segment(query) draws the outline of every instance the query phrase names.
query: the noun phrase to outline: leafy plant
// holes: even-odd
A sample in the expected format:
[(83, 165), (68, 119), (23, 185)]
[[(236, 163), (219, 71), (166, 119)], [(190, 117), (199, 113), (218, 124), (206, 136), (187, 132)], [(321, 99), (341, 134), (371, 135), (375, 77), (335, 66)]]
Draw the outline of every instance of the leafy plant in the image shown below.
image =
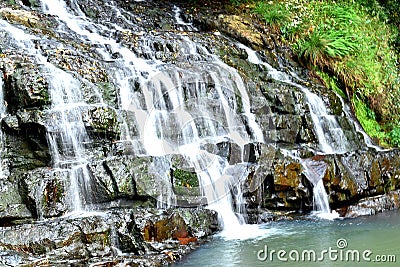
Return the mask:
[(400, 127), (395, 127), (390, 131), (388, 135), (390, 139), (390, 141), (389, 141), (392, 146), (395, 146), (400, 147)]
[(265, 22), (270, 25), (276, 28), (278, 28), (289, 22), (291, 18), (291, 14), (290, 12), (284, 4), (277, 2), (272, 3), (270, 2), (259, 2), (256, 6), (254, 10), (257, 14), (261, 15)]
[(321, 71), (317, 71), (317, 73), (324, 81), (327, 88), (332, 90), (335, 92), (344, 99), (346, 100), (347, 98), (347, 96), (345, 92), (340, 88), (339, 87), (337, 83), (337, 79), (334, 77), (332, 77), (325, 73)]

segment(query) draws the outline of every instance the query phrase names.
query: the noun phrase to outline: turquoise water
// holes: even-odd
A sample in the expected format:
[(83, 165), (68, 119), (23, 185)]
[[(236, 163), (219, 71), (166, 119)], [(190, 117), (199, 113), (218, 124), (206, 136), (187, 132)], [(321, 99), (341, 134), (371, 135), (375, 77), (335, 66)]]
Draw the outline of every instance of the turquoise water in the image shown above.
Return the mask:
[[(208, 243), (202, 246), (174, 266), (258, 266), (400, 266), (400, 211), (387, 212), (374, 216), (332, 221), (313, 219), (300, 219), (291, 221), (273, 222), (261, 225), (257, 231), (262, 231), (258, 237), (245, 240), (232, 239), (216, 236)], [(280, 259), (276, 254), (281, 250)], [(272, 249), (276, 251), (270, 258)], [(264, 257), (267, 250), (268, 257)]]

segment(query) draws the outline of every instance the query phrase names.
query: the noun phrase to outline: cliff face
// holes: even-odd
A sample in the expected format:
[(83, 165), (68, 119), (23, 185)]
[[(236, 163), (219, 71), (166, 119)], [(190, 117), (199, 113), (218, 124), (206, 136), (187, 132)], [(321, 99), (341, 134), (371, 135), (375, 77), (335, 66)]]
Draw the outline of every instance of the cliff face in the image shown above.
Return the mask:
[[(69, 15), (55, 14), (45, 2), (25, 1), (23, 5), (1, 3), (0, 61), (1, 81), (5, 104), (2, 116), (2, 169), (0, 199), (1, 249), (15, 251), (22, 247), (37, 257), (54, 252), (60, 259), (60, 249), (66, 247), (71, 252), (63, 258), (86, 259), (93, 258), (100, 243), (102, 253), (112, 258), (111, 248), (116, 235), (121, 251), (142, 255), (146, 250), (145, 240), (172, 238), (177, 239), (180, 235), (168, 236), (169, 229), (184, 228), (182, 238), (201, 238), (217, 229), (215, 213), (191, 209), (148, 219), (134, 207), (177, 206), (201, 206), (207, 203), (196, 176), (214, 164), (208, 157), (194, 161), (183, 147), (193, 135), (201, 141), (196, 149), (206, 155), (216, 155), (236, 173), (240, 171), (243, 179), (238, 181), (246, 202), (234, 200), (236, 206), (245, 205), (251, 222), (261, 221), (259, 209), (312, 210), (312, 183), (307, 176), (304, 161), (311, 161), (313, 166), (324, 165), (322, 178), (332, 206), (351, 216), (399, 206), (396, 190), (400, 187), (400, 163), (398, 150), (382, 151), (367, 145), (345, 104), (338, 96), (321, 85), (317, 78), (293, 61), (290, 50), (280, 45), (279, 38), (251, 19), (227, 13), (221, 8), (192, 6), (187, 3), (176, 3), (157, 1), (134, 2), (108, 1), (65, 1)], [(56, 240), (60, 235), (43, 238), (41, 233), (50, 232), (55, 222), (32, 224), (34, 220), (59, 217), (72, 210), (119, 210), (104, 216), (62, 220), (55, 229), (62, 230), (63, 244)], [(8, 225), (19, 224), (12, 230), (22, 236), (33, 224), (40, 230), (27, 241), (10, 236)], [(363, 200), (364, 206), (349, 206), (366, 197), (387, 194), (376, 201)], [(161, 227), (166, 218), (174, 218), (175, 223)], [(212, 216), (209, 220), (200, 220), (205, 216)], [(199, 168), (193, 162), (205, 164)], [(93, 223), (98, 226), (87, 230)], [(241, 136), (237, 140), (232, 132)]]

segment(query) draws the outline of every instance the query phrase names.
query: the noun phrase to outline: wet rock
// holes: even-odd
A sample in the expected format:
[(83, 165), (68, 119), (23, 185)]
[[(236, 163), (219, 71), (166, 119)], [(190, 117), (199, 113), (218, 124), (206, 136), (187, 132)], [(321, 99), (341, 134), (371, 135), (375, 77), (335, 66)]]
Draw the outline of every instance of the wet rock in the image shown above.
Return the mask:
[[(361, 198), (377, 195), (385, 193), (390, 194), (390, 192), (399, 188), (398, 179), (400, 175), (398, 170), (399, 166), (398, 155), (398, 150), (378, 152), (371, 150), (363, 150), (337, 155), (314, 156), (308, 159), (317, 164), (321, 164), (326, 167), (321, 175), (332, 207), (336, 207), (345, 206), (349, 203), (356, 203)], [(310, 203), (310, 193), (313, 186), (303, 179), (310, 176), (304, 172), (298, 161), (288, 158), (283, 158), (272, 150), (264, 147), (260, 160), (263, 164), (257, 167), (254, 174), (249, 181), (251, 194), (248, 196), (254, 198), (266, 208), (300, 208), (302, 205), (306, 210)], [(264, 192), (260, 196), (260, 189)], [(365, 212), (374, 212), (370, 210)]]
[(18, 133), (21, 129), (19, 125), (18, 117), (14, 115), (9, 115), (2, 119), (2, 128), (6, 131), (11, 134)]
[(35, 140), (33, 135), (31, 138), (27, 137), (23, 137), (16, 135), (8, 135), (8, 134), (4, 136), (5, 138), (4, 147), (5, 149), (3, 155), (2, 154), (3, 161), (6, 165), (3, 169), (3, 174), (6, 175), (12, 174), (14, 172), (19, 174), (37, 168), (50, 166), (49, 165), (50, 158), (47, 147), (41, 142), (43, 140)]
[[(151, 229), (148, 230), (154, 232), (153, 240), (146, 240), (149, 241), (155, 241), (159, 242), (164, 240), (169, 239), (188, 238), (189, 236), (188, 230), (186, 225), (183, 219), (178, 215), (172, 215), (172, 216), (164, 220), (160, 220), (155, 222), (153, 227), (155, 228)], [(148, 235), (151, 236), (151, 234)]]
[(48, 218), (60, 216), (72, 209), (70, 200), (73, 198), (69, 190), (70, 186), (70, 181), (69, 172), (65, 170), (36, 169), (36, 170), (22, 175), (22, 179), (20, 181), (20, 193), (23, 197), (26, 203), (31, 209), (36, 218)]
[(47, 127), (48, 123), (46, 122), (49, 120), (49, 116), (46, 112), (39, 110), (34, 109), (30, 110), (21, 110), (17, 112), (16, 116), (18, 120), (18, 125), (21, 130), (19, 135), (25, 136), (29, 141), (38, 140), (40, 144), (37, 143), (37, 149), (44, 150), (48, 150), (47, 146), (46, 133), (48, 131)]
[(10, 227), (6, 227), (0, 228), (0, 247), (2, 251), (7, 250), (22, 251), (22, 253), (37, 259), (45, 257), (51, 262), (56, 262), (59, 260), (68, 259), (72, 261), (81, 260), (86, 260), (95, 257), (117, 256), (115, 248), (134, 255), (142, 255), (146, 249), (146, 245), (141, 234), (135, 224), (132, 210), (113, 212), (91, 216), (74, 218), (64, 218), (31, 224), (27, 224)]
[[(0, 15), (9, 21), (16, 22), (16, 23), (24, 25), (24, 26), (37, 29), (41, 28), (45, 28), (48, 26), (47, 25), (43, 23), (43, 17), (42, 15), (32, 11), (15, 9), (7, 8), (1, 8), (0, 11)], [(32, 3), (28, 2), (31, 5), (35, 5), (36, 1), (32, 0)]]
[(41, 71), (32, 64), (28, 63), (26, 64), (19, 64), (12, 73), (6, 73), (6, 78), (4, 83), (10, 110), (15, 112), (19, 109), (30, 108), (34, 107), (39, 108), (50, 104), (50, 97), (48, 91), (48, 85), (46, 79)]
[(218, 215), (215, 211), (203, 208), (191, 209), (187, 209), (181, 208), (183, 209), (177, 209), (177, 213), (182, 217), (185, 222), (189, 227), (191, 234), (199, 239), (204, 238), (211, 235), (217, 231), (221, 229), (218, 220)]
[(368, 197), (360, 200), (357, 204), (347, 207), (345, 212), (344, 217), (351, 218), (362, 216), (374, 215), (377, 213), (389, 210), (398, 209), (400, 208), (400, 204), (399, 199), (400, 195), (400, 191), (396, 190), (384, 195), (380, 195), (372, 197)]
[[(71, 44), (64, 48), (57, 47), (57, 44), (48, 43), (44, 43), (49, 61), (56, 66), (67, 73), (72, 71), (80, 75), (75, 77), (81, 84), (83, 96), (86, 101), (91, 104), (99, 102), (99, 94), (103, 95), (108, 101), (115, 101), (107, 88), (112, 87), (109, 82), (108, 77), (103, 62), (99, 60), (98, 56), (93, 49), (93, 47), (88, 46), (85, 44), (78, 45), (73, 43), (78, 40), (71, 40)], [(88, 82), (94, 83), (92, 85)]]
[(7, 223), (11, 223), (15, 220), (21, 220), (26, 219), (34, 217), (29, 209), (28, 209), (20, 195), (18, 184), (6, 180), (0, 179), (0, 185), (1, 183), (0, 190), (0, 226), (6, 225)]
[(147, 164), (151, 164), (151, 158), (149, 157), (138, 158), (134, 156), (125, 156), (123, 157), (114, 157), (106, 160), (101, 163), (92, 164), (90, 168), (91, 168), (95, 176), (101, 183), (105, 185), (108, 191), (112, 194), (113, 198), (121, 197), (132, 198), (138, 197), (140, 195), (144, 196), (147, 195), (146, 191), (139, 188), (137, 188), (136, 179), (141, 179), (145, 180), (144, 175), (149, 175), (147, 172), (148, 168)]
[(120, 131), (119, 125), (118, 118), (115, 110), (107, 107), (97, 107), (95, 108), (90, 108), (86, 109), (87, 113), (86, 114), (82, 114), (84, 123), (89, 134), (95, 137), (98, 136), (109, 139), (117, 139), (120, 134), (121, 130)]
[[(175, 204), (176, 195), (173, 191), (172, 181), (170, 174), (170, 164), (168, 160), (161, 158), (146, 156), (139, 157), (132, 155), (111, 157), (105, 160), (93, 162), (88, 167), (91, 174), (95, 182), (101, 189), (105, 197), (99, 199), (94, 195), (95, 203), (107, 200), (114, 200), (119, 198), (136, 200), (157, 199), (167, 205)], [(165, 172), (160, 172), (163, 168)], [(160, 196), (164, 196), (162, 199)]]
[[(226, 33), (231, 36), (246, 43), (250, 43), (257, 47), (262, 47), (264, 43), (259, 33), (252, 28), (252, 24), (245, 19), (241, 17), (236, 15), (220, 14), (216, 18), (212, 17), (207, 18), (203, 23), (207, 24), (213, 28), (221, 31), (222, 32)], [(211, 19), (208, 22), (207, 19)]]
[(142, 230), (145, 240), (158, 242), (169, 239), (179, 240), (180, 237), (183, 242), (190, 241), (185, 238), (191, 238), (191, 240), (204, 238), (214, 233), (220, 229), (218, 221), (217, 213), (214, 211), (202, 208), (177, 208), (179, 209), (161, 211), (151, 210), (138, 210), (145, 216), (138, 216), (137, 224), (142, 228)]
[(274, 209), (293, 209), (297, 210), (304, 209), (308, 209), (310, 205), (310, 184), (305, 177), (303, 173), (303, 168), (300, 162), (287, 156), (277, 153), (276, 148), (270, 145), (263, 145), (261, 148), (261, 155), (259, 161), (263, 163), (256, 167), (253, 175), (248, 179), (249, 187), (249, 195), (246, 197), (250, 198), (251, 202), (258, 203), (263, 207)]
[(357, 198), (376, 195), (385, 193), (398, 189), (398, 179), (400, 176), (398, 169), (399, 163), (396, 150), (383, 152), (376, 152), (371, 149), (366, 151), (360, 151), (336, 156), (334, 162), (330, 162), (332, 172), (327, 178), (329, 192), (335, 203), (355, 200), (356, 202)]
[[(198, 241), (202, 240), (219, 229), (216, 212), (206, 209), (182, 209), (172, 210), (146, 209), (119, 209), (106, 212), (84, 213), (76, 217), (72, 216), (7, 227), (0, 227), (0, 262), (19, 264), (47, 264), (52, 265), (73, 264), (100, 264), (106, 262), (115, 264), (123, 262), (132, 264), (136, 263), (142, 266), (159, 266), (174, 261), (195, 248)], [(152, 229), (157, 235), (149, 239), (146, 235), (146, 227), (150, 226), (149, 222), (155, 222), (150, 225), (157, 225), (157, 229)], [(145, 242), (145, 240), (152, 240), (152, 242)], [(169, 240), (160, 240), (165, 237)], [(159, 242), (154, 242), (155, 237)]]

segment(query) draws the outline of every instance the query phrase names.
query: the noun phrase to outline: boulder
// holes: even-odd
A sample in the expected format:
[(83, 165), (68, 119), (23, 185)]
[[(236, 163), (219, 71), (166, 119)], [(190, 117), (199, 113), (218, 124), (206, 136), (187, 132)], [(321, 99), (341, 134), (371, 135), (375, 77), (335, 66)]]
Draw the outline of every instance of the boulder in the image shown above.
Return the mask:
[(359, 201), (356, 204), (346, 207), (343, 217), (352, 218), (363, 216), (374, 215), (380, 212), (396, 209), (400, 209), (400, 200), (399, 202), (400, 194), (400, 190), (396, 190), (384, 195), (376, 195), (378, 196), (364, 198)]
[(87, 261), (90, 258), (98, 257), (117, 256), (118, 250), (136, 255), (143, 255), (147, 247), (140, 232), (135, 223), (132, 211), (126, 210), (127, 211), (113, 212), (74, 218), (60, 218), (53, 220), (0, 228), (0, 247), (2, 251), (20, 251), (22, 255), (17, 255), (23, 262), (23, 255), (27, 255), (34, 259), (38, 259), (46, 257), (48, 261), (53, 263), (64, 262), (66, 258), (71, 262)]

